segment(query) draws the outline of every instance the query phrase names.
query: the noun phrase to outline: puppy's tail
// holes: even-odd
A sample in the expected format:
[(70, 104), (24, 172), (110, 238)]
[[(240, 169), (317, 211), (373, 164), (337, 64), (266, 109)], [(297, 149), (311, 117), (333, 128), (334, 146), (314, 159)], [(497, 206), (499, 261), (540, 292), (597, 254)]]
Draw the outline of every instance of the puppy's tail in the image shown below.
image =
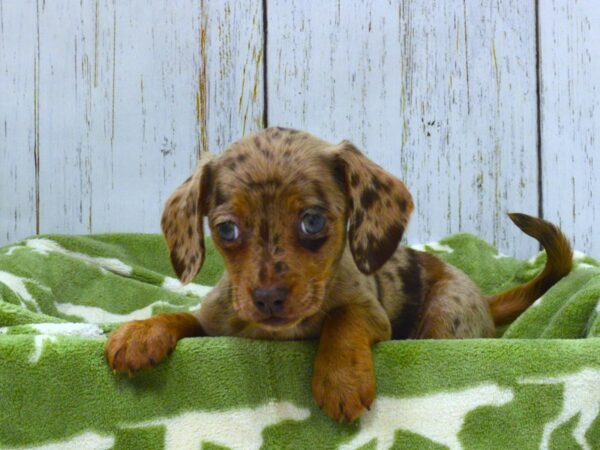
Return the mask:
[(546, 291), (571, 271), (573, 263), (573, 252), (567, 239), (558, 227), (542, 219), (519, 213), (509, 213), (510, 218), (523, 232), (539, 241), (547, 253), (547, 261), (542, 272), (529, 282), (489, 297), (490, 306), (493, 318), (496, 325), (508, 324), (512, 321), (538, 298), (542, 296)]

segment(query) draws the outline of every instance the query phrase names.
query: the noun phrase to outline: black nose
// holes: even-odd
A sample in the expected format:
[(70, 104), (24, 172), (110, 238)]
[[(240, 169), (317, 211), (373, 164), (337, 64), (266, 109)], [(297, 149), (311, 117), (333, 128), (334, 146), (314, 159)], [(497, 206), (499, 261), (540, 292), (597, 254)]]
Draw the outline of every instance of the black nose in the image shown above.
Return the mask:
[(255, 305), (260, 312), (270, 315), (279, 314), (283, 309), (288, 296), (288, 288), (276, 287), (274, 288), (257, 288), (252, 291), (252, 298)]

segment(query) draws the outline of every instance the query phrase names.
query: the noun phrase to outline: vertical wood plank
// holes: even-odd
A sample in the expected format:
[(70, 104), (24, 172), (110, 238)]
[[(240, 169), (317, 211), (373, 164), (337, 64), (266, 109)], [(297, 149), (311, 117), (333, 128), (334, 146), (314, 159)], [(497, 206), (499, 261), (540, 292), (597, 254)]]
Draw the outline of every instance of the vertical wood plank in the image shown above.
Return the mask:
[(0, 246), (36, 233), (36, 166), (35, 159), (37, 140), (36, 130), (38, 79), (36, 2), (31, 0), (18, 2), (0, 0), (0, 177)]
[[(201, 134), (201, 151), (209, 151), (217, 153), (223, 150), (232, 142), (263, 127), (264, 95), (263, 13), (262, 2), (255, 0), (202, 1), (202, 35), (203, 43), (201, 47), (202, 62), (200, 75), (199, 104), (199, 119)], [(201, 93), (204, 87), (207, 93)]]
[(539, 2), (541, 97), (541, 132), (543, 207), (545, 217), (558, 223), (573, 240), (575, 248), (600, 258), (600, 242), (598, 228), (600, 220), (600, 203), (598, 196), (600, 185), (600, 57), (598, 50), (600, 39), (600, 10), (596, 2), (584, 1), (555, 0)]
[(105, 144), (109, 130), (105, 127), (102, 133), (98, 133), (102, 112), (107, 108), (110, 86), (100, 66), (104, 59), (98, 53), (102, 48), (97, 41), (104, 37), (105, 33), (96, 32), (96, 15), (100, 16), (100, 4), (91, 2), (73, 3), (60, 1), (56, 2), (39, 2), (40, 64), (40, 122), (40, 232), (45, 233), (83, 233), (92, 231), (91, 197), (92, 191), (92, 161), (94, 151), (106, 156)]
[(535, 12), (533, 3), (514, 0), (487, 2), (314, 2), (273, 0), (268, 2), (268, 123), (304, 128), (333, 142), (349, 137), (374, 160), (406, 181), (415, 198), (417, 210), (409, 229), (408, 240), (412, 242), (434, 240), (450, 233), (469, 231), (495, 243), (503, 252), (525, 257), (537, 251), (537, 244), (517, 230), (504, 215), (511, 210), (536, 214), (538, 209), (536, 130)]
[(102, 171), (93, 177), (92, 214), (95, 223), (94, 230), (157, 231), (164, 201), (176, 186), (189, 176), (195, 165), (198, 143), (196, 112), (196, 95), (198, 83), (200, 32), (198, 20), (199, 8), (197, 0), (186, 0), (173, 7), (173, 3), (166, 0), (149, 3), (141, 1), (115, 3), (104, 19), (109, 22), (110, 34), (102, 45), (108, 57), (107, 72), (111, 81), (111, 91), (105, 118), (110, 134), (106, 142), (105, 155), (97, 154), (98, 158), (93, 165), (94, 169), (104, 164)]
[(199, 34), (195, 1), (188, 1), (179, 8), (171, 8), (168, 2), (130, 2), (126, 4), (99, 0), (75, 5), (71, 2), (45, 2), (40, 18), (41, 48), (41, 137), (41, 232), (156, 231), (167, 184), (186, 178), (194, 164), (197, 142), (195, 99), (197, 80)]
[(221, 150), (231, 140), (262, 125), (262, 11), (260, 3), (248, 1), (207, 2), (186, 0), (175, 5), (167, 0), (148, 3), (140, 0), (125, 3), (99, 0), (75, 5), (70, 2), (44, 2), (40, 17), (41, 49), (40, 151), (41, 232), (57, 232), (158, 231), (164, 199), (192, 172), (201, 150)]

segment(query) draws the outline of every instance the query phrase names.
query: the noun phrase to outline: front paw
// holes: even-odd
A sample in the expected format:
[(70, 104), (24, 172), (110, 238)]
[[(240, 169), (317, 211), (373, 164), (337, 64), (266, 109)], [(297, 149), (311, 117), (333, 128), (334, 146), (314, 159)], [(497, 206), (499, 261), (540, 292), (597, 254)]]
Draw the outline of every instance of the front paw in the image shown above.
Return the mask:
[(173, 329), (159, 320), (151, 318), (146, 320), (139, 320), (126, 323), (111, 334), (105, 347), (105, 354), (109, 365), (114, 371), (127, 372), (131, 375), (144, 368), (153, 367), (159, 362), (176, 346), (177, 336)]
[(318, 354), (315, 363), (312, 381), (313, 396), (319, 407), (323, 409), (330, 417), (339, 422), (344, 421), (352, 422), (360, 417), (366, 409), (369, 409), (375, 397), (376, 388), (374, 370), (370, 351), (361, 352), (354, 350), (350, 355), (338, 354)]

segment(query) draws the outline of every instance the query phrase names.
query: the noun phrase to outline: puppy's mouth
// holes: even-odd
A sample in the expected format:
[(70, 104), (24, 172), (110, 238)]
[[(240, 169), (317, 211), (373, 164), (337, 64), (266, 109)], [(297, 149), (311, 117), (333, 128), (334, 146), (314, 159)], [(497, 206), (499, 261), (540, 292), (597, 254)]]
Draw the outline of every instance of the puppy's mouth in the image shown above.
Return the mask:
[(234, 294), (233, 308), (239, 318), (243, 321), (251, 323), (255, 326), (270, 331), (281, 331), (293, 328), (318, 312), (321, 308), (324, 298), (324, 286), (318, 285), (311, 285), (303, 297), (293, 302), (293, 305), (280, 312), (269, 314), (265, 314), (258, 311), (250, 296), (242, 296), (237, 293), (246, 291), (243, 289), (235, 289)]
[(260, 319), (257, 323), (262, 328), (273, 330), (280, 330), (292, 328), (318, 312), (321, 309), (322, 299), (317, 302), (319, 289), (314, 285), (305, 296), (301, 303), (307, 305), (290, 317), (284, 317), (276, 315)]
[(301, 319), (295, 318), (289, 318), (274, 316), (273, 316), (263, 319), (258, 322), (260, 326), (267, 328), (274, 329), (279, 329), (293, 327)]

